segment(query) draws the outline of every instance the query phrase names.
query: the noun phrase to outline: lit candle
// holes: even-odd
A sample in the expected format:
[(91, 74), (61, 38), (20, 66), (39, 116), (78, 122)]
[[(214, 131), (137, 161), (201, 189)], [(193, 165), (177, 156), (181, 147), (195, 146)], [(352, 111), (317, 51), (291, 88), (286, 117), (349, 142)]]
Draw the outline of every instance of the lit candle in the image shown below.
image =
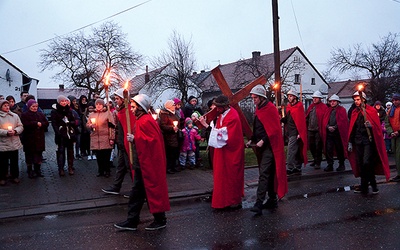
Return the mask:
[(175, 127), (177, 127), (178, 123), (178, 121), (173, 121), (174, 128)]
[[(96, 122), (96, 118), (90, 118), (91, 123), (95, 126)], [(95, 127), (91, 128), (94, 130), (92, 131), (95, 131)]]
[(8, 131), (12, 132), (11, 131), (13, 130), (12, 126), (8, 126)]

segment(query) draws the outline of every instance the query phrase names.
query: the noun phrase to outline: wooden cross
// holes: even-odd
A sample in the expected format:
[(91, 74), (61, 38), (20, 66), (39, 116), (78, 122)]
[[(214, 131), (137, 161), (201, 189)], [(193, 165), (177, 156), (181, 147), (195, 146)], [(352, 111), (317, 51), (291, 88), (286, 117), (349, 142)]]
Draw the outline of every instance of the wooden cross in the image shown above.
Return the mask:
[(229, 98), (230, 104), (238, 113), (241, 121), (243, 131), (247, 138), (250, 139), (252, 135), (252, 131), (250, 126), (245, 117), (238, 103), (243, 99), (249, 95), (252, 88), (257, 85), (264, 85), (267, 81), (263, 75), (259, 77), (238, 91), (234, 95), (232, 92), (221, 71), (218, 66), (211, 71), (211, 72), (223, 94)]

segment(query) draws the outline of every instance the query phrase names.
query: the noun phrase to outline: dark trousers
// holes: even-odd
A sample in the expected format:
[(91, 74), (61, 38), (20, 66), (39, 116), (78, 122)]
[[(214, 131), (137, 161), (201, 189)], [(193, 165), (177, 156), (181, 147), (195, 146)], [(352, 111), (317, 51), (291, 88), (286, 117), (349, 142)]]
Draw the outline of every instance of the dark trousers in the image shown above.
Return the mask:
[[(139, 223), (140, 219), (140, 213), (146, 198), (146, 193), (142, 175), (140, 168), (136, 168), (135, 170), (135, 174), (133, 182), (133, 186), (129, 196), (128, 207), (128, 220), (133, 222), (135, 223)], [(156, 221), (165, 222), (166, 220), (165, 212), (160, 212), (162, 213), (155, 213), (153, 214), (154, 218)]]
[(72, 168), (73, 167), (74, 157), (74, 149), (73, 147), (74, 145), (72, 141), (68, 140), (61, 139), (59, 144), (56, 146), (58, 146), (56, 154), (57, 154), (57, 160), (58, 168), (59, 170), (64, 169), (64, 167), (66, 156), (65, 149), (67, 152), (67, 160), (68, 168)]
[(275, 160), (271, 148), (256, 148), (257, 156), (259, 167), (259, 178), (257, 190), (257, 201), (262, 203), (265, 199), (267, 191), (269, 199), (276, 199), (276, 194), (274, 190), (274, 181), (276, 169), (275, 164)]
[(344, 164), (345, 158), (344, 154), (344, 150), (340, 135), (339, 133), (332, 133), (328, 132), (327, 134), (326, 145), (326, 158), (328, 165), (329, 165), (333, 166), (334, 162), (334, 158), (333, 160), (335, 150), (339, 162), (339, 166), (345, 165)]
[[(119, 190), (120, 190), (126, 174), (127, 174), (130, 167), (128, 154), (127, 153), (125, 149), (123, 148), (118, 147), (118, 156), (117, 163), (116, 172), (113, 184), (113, 187)], [(109, 157), (107, 160), (107, 163), (109, 163)]]
[(178, 158), (179, 158), (179, 148), (177, 147), (166, 146), (168, 145), (165, 146), (166, 154), (167, 166), (167, 170), (174, 170), (176, 166)]
[(88, 133), (81, 133), (80, 136), (80, 152), (83, 156), (90, 155), (90, 134)]
[(369, 183), (372, 187), (376, 187), (376, 181), (375, 177), (373, 160), (374, 158), (373, 150), (374, 144), (370, 143), (371, 144), (356, 144), (355, 147), (357, 157), (356, 161), (357, 167), (359, 170), (361, 178), (361, 189), (363, 192), (367, 192)]
[(319, 131), (308, 131), (308, 138), (309, 148), (312, 155), (313, 156), (315, 165), (320, 165), (322, 160), (322, 153), (323, 145), (321, 137)]
[(12, 179), (18, 178), (19, 176), (19, 159), (18, 150), (13, 150), (15, 151), (4, 151), (0, 152), (0, 180), (6, 180), (6, 178), (8, 171), (8, 166), (10, 166), (10, 174)]
[(93, 151), (95, 154), (97, 159), (98, 169), (98, 173), (101, 174), (110, 173), (110, 158), (112, 149), (103, 149), (101, 150), (93, 150)]

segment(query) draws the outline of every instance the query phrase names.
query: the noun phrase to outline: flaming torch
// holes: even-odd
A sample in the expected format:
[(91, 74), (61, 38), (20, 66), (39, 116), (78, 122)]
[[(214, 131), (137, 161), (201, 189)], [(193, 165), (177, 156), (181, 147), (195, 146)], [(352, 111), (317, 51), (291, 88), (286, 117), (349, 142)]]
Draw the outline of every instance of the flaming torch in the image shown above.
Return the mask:
[[(124, 98), (125, 111), (127, 127), (127, 133), (128, 133), (132, 134), (130, 120), (131, 122), (130, 115), (130, 107), (129, 109), (130, 102), (130, 98), (128, 89), (129, 87), (129, 80), (128, 80), (125, 82), (123, 94)], [(133, 153), (132, 144), (130, 143), (128, 143), (129, 149), (129, 155), (130, 163), (133, 164)]]
[[(367, 122), (367, 118), (365, 105), (365, 101), (363, 99), (363, 92), (364, 86), (363, 84), (359, 84), (358, 87), (358, 93), (360, 97), (361, 101), (361, 105), (360, 105), (364, 118), (365, 122)], [(370, 129), (367, 125), (368, 124), (365, 124), (369, 140), (370, 141), (372, 142), (372, 137)]]
[(105, 92), (106, 97), (105, 95), (107, 105), (106, 106), (109, 111), (108, 105), (109, 99), (109, 84), (111, 73), (109, 69), (108, 72), (106, 75), (104, 86)]

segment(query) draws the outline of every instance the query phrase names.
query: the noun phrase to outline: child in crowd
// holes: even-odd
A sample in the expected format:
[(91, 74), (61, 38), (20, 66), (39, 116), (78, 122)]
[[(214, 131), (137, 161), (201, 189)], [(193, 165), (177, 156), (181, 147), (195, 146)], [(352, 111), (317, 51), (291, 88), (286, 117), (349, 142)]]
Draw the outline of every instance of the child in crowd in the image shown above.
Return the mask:
[(185, 127), (182, 131), (184, 136), (184, 138), (180, 151), (179, 161), (181, 169), (185, 169), (187, 159), (189, 162), (190, 169), (194, 169), (196, 162), (195, 153), (196, 147), (195, 142), (200, 140), (201, 138), (196, 129), (193, 128), (193, 123), (192, 119), (186, 117), (185, 122)]

